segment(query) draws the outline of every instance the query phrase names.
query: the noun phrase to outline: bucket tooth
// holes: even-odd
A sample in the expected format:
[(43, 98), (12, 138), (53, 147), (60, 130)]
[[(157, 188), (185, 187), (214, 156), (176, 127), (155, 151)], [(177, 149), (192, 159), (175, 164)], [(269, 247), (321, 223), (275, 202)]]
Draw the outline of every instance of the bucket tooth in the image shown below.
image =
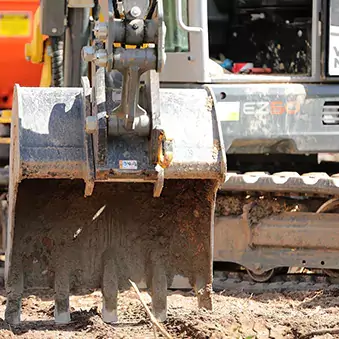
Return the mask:
[(204, 308), (208, 310), (212, 310), (213, 306), (212, 301), (212, 284), (213, 280), (212, 275), (209, 271), (205, 276), (198, 276), (194, 287), (198, 298), (198, 307), (200, 308)]
[(5, 315), (5, 321), (12, 325), (16, 325), (20, 323), (21, 317), (21, 307), (24, 285), (22, 259), (18, 252), (20, 251), (20, 247), (14, 250), (12, 254), (12, 259), (10, 267), (8, 269), (6, 280), (6, 287), (7, 297)]
[(162, 260), (164, 256), (156, 254), (151, 263), (152, 266), (151, 271), (150, 287), (152, 300), (152, 312), (156, 319), (160, 322), (166, 321), (167, 315), (167, 292), (168, 284), (166, 272), (166, 268)]
[(56, 266), (54, 275), (55, 275), (54, 279), (55, 299), (55, 305), (54, 312), (55, 322), (59, 324), (66, 324), (70, 322), (71, 318), (70, 317), (69, 292), (69, 270), (67, 266), (67, 258), (60, 253)]
[(104, 322), (113, 324), (118, 322), (117, 306), (118, 292), (118, 279), (116, 270), (116, 266), (114, 258), (109, 252), (113, 253), (110, 251), (103, 255), (103, 271), (102, 292), (103, 300), (102, 313), (102, 317)]

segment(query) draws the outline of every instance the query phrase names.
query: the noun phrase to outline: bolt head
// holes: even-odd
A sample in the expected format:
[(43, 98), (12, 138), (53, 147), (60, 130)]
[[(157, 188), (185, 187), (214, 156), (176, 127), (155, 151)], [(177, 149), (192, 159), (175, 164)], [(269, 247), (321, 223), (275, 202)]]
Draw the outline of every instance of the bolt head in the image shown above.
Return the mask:
[(139, 17), (141, 14), (141, 9), (137, 6), (133, 6), (130, 11), (130, 15), (135, 18)]
[(98, 129), (97, 118), (96, 116), (87, 116), (85, 122), (85, 127), (86, 133), (91, 134), (95, 133)]
[(95, 54), (95, 61), (94, 59), (95, 64), (99, 67), (106, 67), (108, 63), (108, 55), (106, 50), (104, 49), (99, 49)]
[(102, 41), (107, 39), (108, 35), (108, 27), (107, 23), (101, 22), (97, 22), (95, 25), (94, 30), (94, 34), (96, 38)]
[(82, 49), (82, 56), (83, 60), (87, 62), (91, 62), (95, 59), (95, 55), (96, 51), (94, 47), (92, 46), (84, 46)]

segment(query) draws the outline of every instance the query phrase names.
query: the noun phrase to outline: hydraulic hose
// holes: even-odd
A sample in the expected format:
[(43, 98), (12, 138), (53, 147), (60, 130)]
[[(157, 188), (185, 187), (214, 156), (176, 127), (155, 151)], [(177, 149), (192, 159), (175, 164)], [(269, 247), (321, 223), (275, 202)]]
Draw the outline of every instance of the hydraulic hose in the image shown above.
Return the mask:
[(63, 61), (63, 40), (59, 37), (51, 37), (51, 44), (52, 74), (52, 87), (62, 87), (64, 83)]

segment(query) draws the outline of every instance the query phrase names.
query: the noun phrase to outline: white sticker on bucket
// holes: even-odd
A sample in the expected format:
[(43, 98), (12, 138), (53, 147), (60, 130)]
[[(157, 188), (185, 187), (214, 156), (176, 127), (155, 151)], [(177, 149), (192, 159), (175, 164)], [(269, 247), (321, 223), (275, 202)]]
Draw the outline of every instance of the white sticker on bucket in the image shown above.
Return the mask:
[(138, 166), (137, 165), (137, 161), (135, 160), (120, 160), (119, 163), (119, 168), (125, 170), (137, 170)]

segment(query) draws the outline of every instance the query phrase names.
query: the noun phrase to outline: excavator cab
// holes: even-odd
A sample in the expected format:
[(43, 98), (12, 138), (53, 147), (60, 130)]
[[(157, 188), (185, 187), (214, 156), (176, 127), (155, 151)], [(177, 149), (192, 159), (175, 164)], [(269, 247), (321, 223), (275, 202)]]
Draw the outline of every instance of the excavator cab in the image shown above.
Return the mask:
[[(55, 292), (55, 321), (62, 324), (70, 321), (69, 293), (80, 293), (85, 288), (101, 288), (103, 295), (102, 317), (108, 323), (117, 322), (117, 291), (129, 288), (129, 278), (137, 283), (144, 282), (152, 294), (152, 311), (159, 320), (167, 319), (166, 293), (175, 275), (186, 276), (197, 292), (199, 307), (212, 308), (212, 255), (214, 211), (217, 188), (225, 180), (226, 162), (220, 124), (215, 107), (215, 95), (208, 85), (198, 84), (203, 78), (194, 64), (207, 58), (207, 36), (199, 25), (206, 19), (203, 14), (205, 1), (190, 1), (190, 9), (200, 13), (190, 25), (184, 22), (185, 1), (154, 0), (122, 1), (66, 1), (44, 0), (40, 4), (42, 33), (52, 38), (52, 67), (54, 87), (38, 88), (15, 86), (11, 130), (9, 201), (5, 276), (7, 296), (5, 319), (12, 324), (20, 323), (21, 298), (26, 288), (52, 288)], [(98, 5), (103, 18), (91, 17), (89, 39), (85, 38), (85, 12), (98, 13)], [(182, 62), (189, 65), (193, 82), (183, 84), (180, 70)], [(166, 67), (177, 67), (169, 77), (168, 86), (160, 87), (159, 75), (166, 74)], [(122, 88), (116, 88), (113, 79), (116, 71), (123, 75)], [(82, 72), (76, 51), (81, 48), (82, 64), (88, 72)], [(82, 20), (74, 19), (76, 13), (82, 13)], [(199, 54), (190, 48), (199, 45)], [(121, 97), (116, 97), (117, 90), (121, 91)], [(62, 55), (65, 65), (60, 67)]]

